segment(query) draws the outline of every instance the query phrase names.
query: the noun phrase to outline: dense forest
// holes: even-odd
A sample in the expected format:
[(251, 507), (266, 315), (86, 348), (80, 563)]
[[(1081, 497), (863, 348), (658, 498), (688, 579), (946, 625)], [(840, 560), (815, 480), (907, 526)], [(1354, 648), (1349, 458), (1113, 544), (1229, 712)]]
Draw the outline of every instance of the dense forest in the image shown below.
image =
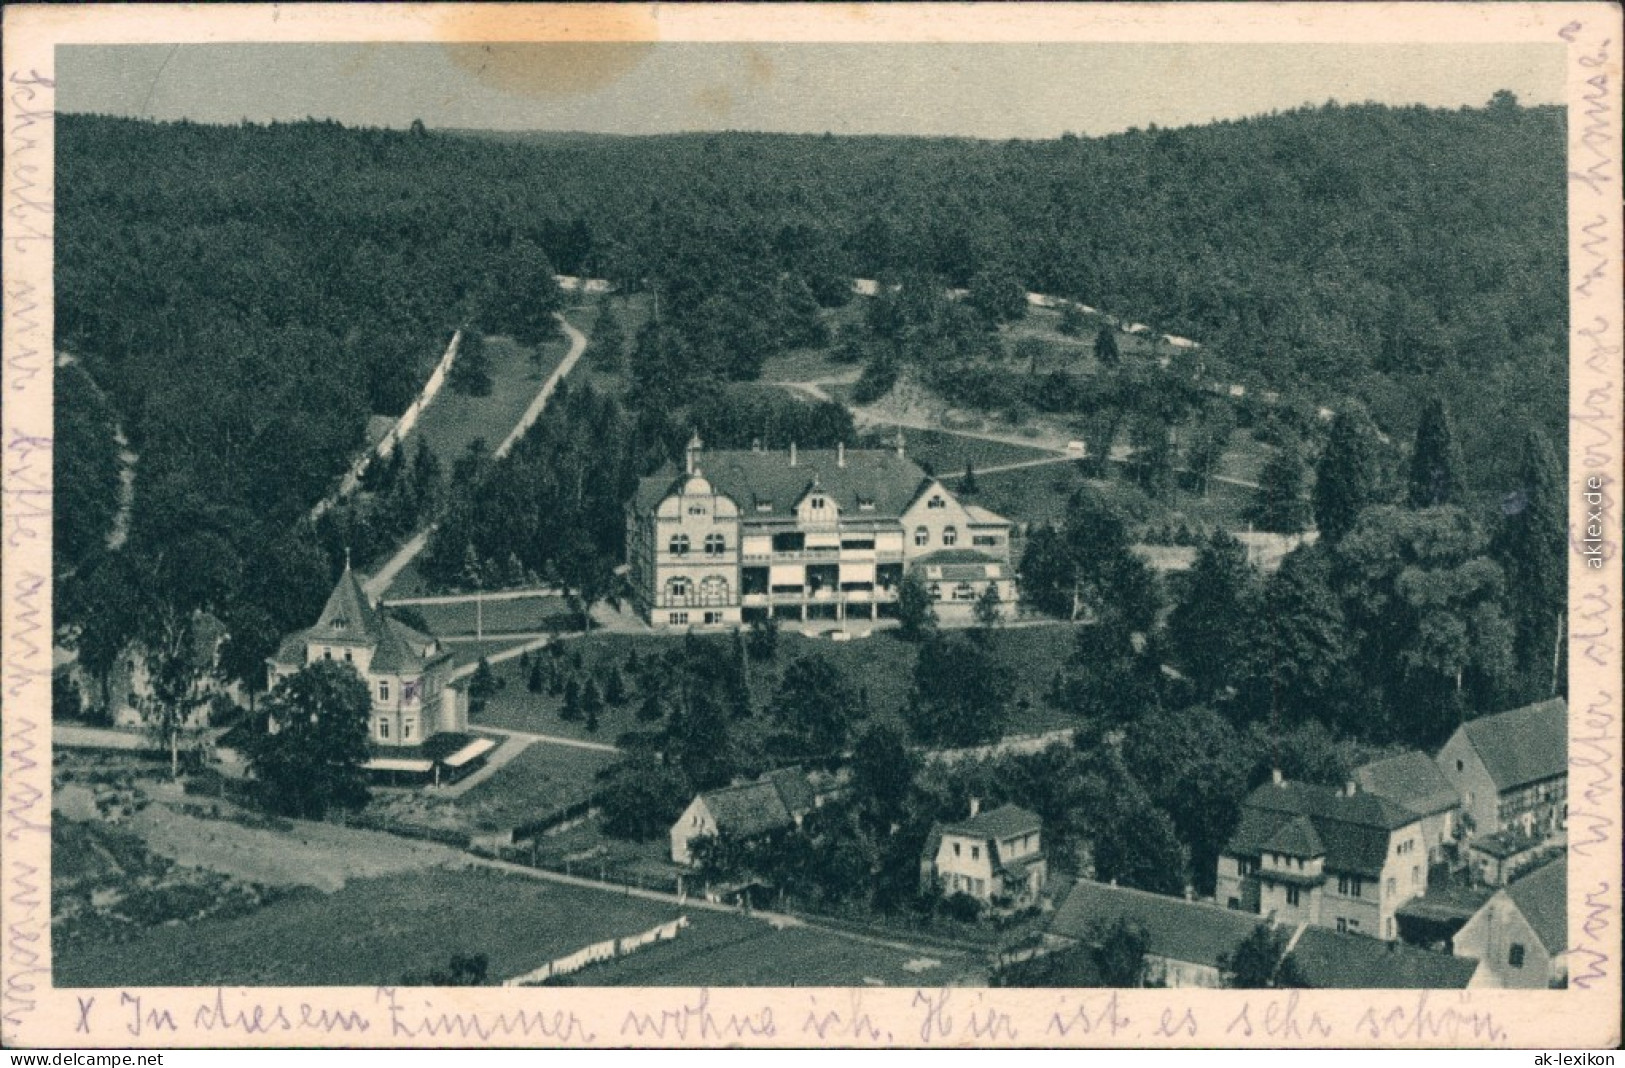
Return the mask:
[[(57, 339), (89, 380), (62, 392), (77, 445), (58, 454), (58, 480), (84, 489), (59, 516), (62, 618), (131, 634), (137, 622), (112, 618), (101, 606), (152, 597), (219, 612), (236, 635), (273, 634), (307, 618), (351, 534), (301, 523), (360, 445), (368, 417), (402, 410), (455, 328), (535, 334), (558, 299), (544, 280), (551, 271), (608, 277), (625, 290), (653, 292), (658, 312), (629, 348), (633, 387), (620, 414), (585, 396), (575, 403), (585, 423), (626, 421), (642, 443), (675, 440), (670, 428), (649, 428), (651, 414), (684, 402), (726, 439), (731, 409), (708, 392), (717, 378), (751, 380), (772, 352), (825, 341), (819, 310), (847, 302), (854, 275), (903, 282), (900, 299), (872, 301), (863, 337), (846, 346), (872, 387), (909, 361), (942, 383), (978, 340), (967, 315), (988, 323), (1021, 287), (1066, 296), (1201, 342), (1203, 366), (1315, 405), (1362, 401), (1380, 432), (1408, 440), (1428, 395), (1450, 396), (1466, 488), (1491, 500), (1518, 486), (1517, 453), (1501, 444), (1541, 429), (1560, 455), (1565, 438), (1563, 113), (1498, 96), (1486, 108), (1454, 110), (1331, 105), (1195, 128), (1025, 142), (727, 134), (656, 137), (503, 138), (414, 130), (348, 129), (331, 122), (216, 127), (64, 114), (58, 124)], [(94, 429), (121, 424), (139, 458), (130, 540), (119, 554), (102, 550), (118, 486)], [(408, 525), (453, 457), (435, 457), (398, 482), (389, 530)], [(967, 286), (972, 299), (922, 314), (903, 297)], [(656, 459), (640, 446), (615, 461), (619, 485)], [(445, 537), (431, 561), (452, 572), (468, 547)], [(613, 526), (601, 501), (593, 526)]]

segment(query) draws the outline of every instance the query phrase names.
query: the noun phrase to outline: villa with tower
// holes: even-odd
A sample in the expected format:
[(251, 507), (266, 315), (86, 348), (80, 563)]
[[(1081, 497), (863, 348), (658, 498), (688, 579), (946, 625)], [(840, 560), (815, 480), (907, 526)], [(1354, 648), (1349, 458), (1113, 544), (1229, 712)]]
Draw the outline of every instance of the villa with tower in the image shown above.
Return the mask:
[(671, 469), (641, 480), (627, 513), (627, 548), (630, 580), (637, 609), (657, 629), (737, 625), (770, 618), (790, 622), (873, 620), (897, 617), (897, 592), (906, 572), (915, 572), (931, 593), (941, 619), (969, 619), (976, 601), (992, 586), (1008, 613), (1016, 603), (1008, 519), (963, 501), (907, 457), (901, 435), (895, 449), (770, 450), (760, 449), (704, 452), (697, 436), (688, 446), (684, 471)]
[(468, 734), (466, 695), (452, 685), (453, 654), (437, 640), (394, 619), (372, 602), (348, 562), (314, 626), (285, 637), (276, 654), (268, 659), (269, 687), (321, 660), (345, 662), (354, 669), (370, 691), (369, 741), (373, 756), (366, 769), (395, 778), (442, 781), (473, 769), (494, 743)]

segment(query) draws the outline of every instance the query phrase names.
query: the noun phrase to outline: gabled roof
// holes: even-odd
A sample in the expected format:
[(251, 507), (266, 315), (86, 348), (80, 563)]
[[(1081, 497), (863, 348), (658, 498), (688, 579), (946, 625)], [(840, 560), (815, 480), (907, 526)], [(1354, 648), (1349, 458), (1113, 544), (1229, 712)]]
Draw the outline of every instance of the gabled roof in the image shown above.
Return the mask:
[(1555, 699), (1468, 721), (1460, 729), (1476, 751), (1499, 791), (1505, 791), (1566, 773), (1568, 761), (1568, 716), (1565, 699)]
[(712, 791), (701, 796), (715, 823), (719, 833), (746, 838), (792, 827), (795, 823), (773, 783), (759, 781)]
[(1231, 954), (1264, 920), (1256, 914), (1080, 879), (1056, 911), (1049, 926), (1049, 933), (1089, 944), (1095, 925), (1108, 925), (1121, 917), (1144, 926), (1149, 937), (1147, 952), (1158, 957), (1217, 968), (1221, 957)]
[(1516, 905), (1549, 954), (1563, 952), (1567, 945), (1567, 864), (1565, 858), (1559, 858), (1510, 884), (1504, 891)]
[(798, 767), (776, 769), (763, 777), (775, 787), (786, 809), (792, 814), (808, 812), (816, 806), (816, 798), (814, 788), (805, 773)]
[[(795, 465), (785, 451), (722, 450), (696, 453), (697, 468), (715, 489), (736, 501), (747, 521), (756, 513), (758, 504), (770, 505), (773, 516), (791, 515), (797, 502), (815, 487), (834, 501), (843, 513), (889, 518), (899, 517), (931, 481), (917, 464), (889, 450), (848, 450), (844, 451), (844, 464), (835, 450), (798, 450)], [(670, 468), (640, 481), (634, 505), (641, 514), (651, 511), (687, 477)], [(860, 509), (860, 501), (873, 506)]]
[(1325, 927), (1307, 926), (1301, 931), (1290, 955), (1308, 986), (1324, 989), (1464, 989), (1477, 970), (1478, 961), (1413, 947), (1397, 941), (1385, 941), (1361, 934), (1341, 933)]
[(1325, 856), (1325, 848), (1310, 819), (1305, 815), (1282, 822), (1262, 847), (1267, 851), (1297, 858), (1311, 858)]
[(707, 792), (701, 796), (720, 833), (746, 838), (792, 827), (796, 817), (809, 811), (816, 805), (812, 789), (799, 767), (773, 771), (756, 781)]
[(1260, 786), (1243, 803), (1240, 822), (1225, 850), (1229, 855), (1254, 857), (1272, 850), (1271, 842), (1284, 825), (1306, 815), (1324, 849), (1327, 870), (1378, 877), (1387, 856), (1392, 831), (1418, 821), (1418, 815), (1389, 800), (1365, 793), (1346, 794), (1323, 786), (1293, 782)]
[(1422, 816), (1430, 816), (1459, 807), (1460, 798), (1432, 758), (1420, 751), (1408, 750), (1394, 756), (1362, 766), (1354, 772), (1354, 778), (1362, 791), (1391, 800)]
[(1007, 803), (989, 811), (983, 812), (967, 820), (942, 827), (942, 833), (982, 839), (1005, 839), (1024, 834), (1041, 832), (1042, 820), (1037, 814), (1016, 805)]

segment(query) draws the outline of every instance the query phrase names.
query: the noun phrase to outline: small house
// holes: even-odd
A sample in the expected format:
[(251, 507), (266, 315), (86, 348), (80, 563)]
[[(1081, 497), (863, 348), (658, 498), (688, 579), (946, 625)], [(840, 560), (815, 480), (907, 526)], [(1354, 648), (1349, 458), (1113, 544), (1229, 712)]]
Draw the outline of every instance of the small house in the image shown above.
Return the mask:
[(959, 823), (933, 826), (921, 856), (921, 882), (924, 889), (936, 888), (947, 894), (963, 893), (986, 904), (1019, 907), (1037, 902), (1047, 879), (1047, 862), (1042, 847), (1042, 821), (1037, 814), (1010, 803), (981, 813), (978, 801), (972, 799), (969, 819)]
[(1459, 795), (1470, 835), (1489, 835), (1516, 827), (1525, 835), (1552, 836), (1567, 826), (1568, 711), (1565, 700), (1558, 698), (1471, 720), (1458, 727), (1437, 756), (1437, 766)]
[(674, 863), (688, 865), (694, 863), (693, 844), (701, 838), (724, 836), (738, 840), (754, 839), (799, 828), (804, 816), (829, 798), (831, 786), (811, 779), (797, 767), (774, 770), (757, 780), (699, 794), (693, 799), (670, 829), (671, 857)]
[(1566, 861), (1558, 859), (1498, 890), (1461, 929), (1454, 939), (1454, 954), (1478, 960), (1480, 967), (1473, 986), (1494, 988), (1546, 988), (1567, 985), (1566, 955), (1568, 934)]

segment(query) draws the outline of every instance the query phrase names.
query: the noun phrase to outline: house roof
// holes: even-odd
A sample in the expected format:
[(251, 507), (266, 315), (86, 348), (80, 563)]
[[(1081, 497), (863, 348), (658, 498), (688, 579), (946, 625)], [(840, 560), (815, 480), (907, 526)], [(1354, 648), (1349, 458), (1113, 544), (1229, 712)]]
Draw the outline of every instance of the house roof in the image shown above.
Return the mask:
[[(896, 519), (910, 506), (930, 479), (917, 464), (889, 450), (846, 450), (843, 463), (835, 450), (799, 450), (793, 467), (787, 451), (721, 450), (697, 453), (696, 467), (717, 491), (733, 499), (748, 519), (760, 504), (768, 504), (775, 515), (791, 513), (796, 503), (815, 486), (834, 501), (843, 512), (859, 514), (861, 500), (874, 506), (862, 514)], [(672, 468), (640, 481), (634, 504), (640, 512), (647, 512), (677, 488), (687, 476)]]
[(376, 674), (398, 674), (419, 671), (450, 656), (450, 650), (436, 650), (436, 640), (392, 618), (371, 603), (354, 572), (347, 566), (314, 626), (287, 636), (280, 644), (273, 660), (285, 664), (302, 664), (309, 644), (359, 645), (373, 649), (368, 671)]
[(1568, 761), (1567, 741), (1568, 721), (1566, 701), (1560, 697), (1547, 701), (1468, 721), (1460, 728), (1479, 756), (1499, 791), (1505, 791), (1566, 773)]
[(1310, 819), (1306, 816), (1300, 816), (1281, 823), (1262, 847), (1267, 851), (1300, 858), (1313, 858), (1325, 855), (1325, 848)]
[(701, 796), (720, 833), (741, 837), (750, 837), (794, 826), (795, 817), (812, 809), (815, 805), (812, 789), (799, 768), (773, 771), (756, 781), (707, 792)]
[(1037, 814), (1013, 804), (1006, 803), (994, 809), (982, 812), (964, 821), (944, 826), (941, 833), (984, 839), (1005, 839), (1019, 835), (1042, 832), (1042, 820)]
[(1408, 750), (1394, 756), (1361, 766), (1353, 774), (1361, 790), (1394, 801), (1421, 816), (1430, 816), (1456, 808), (1461, 799), (1432, 758), (1418, 750)]
[(1566, 947), (1568, 936), (1567, 913), (1567, 864), (1565, 859), (1559, 858), (1510, 884), (1504, 891), (1512, 900), (1549, 953), (1559, 953)]
[(1300, 817), (1306, 817), (1323, 846), (1326, 868), (1375, 878), (1380, 875), (1392, 831), (1417, 821), (1419, 816), (1395, 803), (1367, 792), (1348, 795), (1317, 784), (1290, 782), (1260, 786), (1244, 802), (1238, 826), (1225, 851), (1234, 856), (1257, 856), (1264, 852), (1287, 852), (1272, 846), (1278, 832)]
[(1079, 880), (1054, 914), (1049, 927), (1049, 933), (1089, 944), (1095, 924), (1107, 925), (1122, 917), (1143, 926), (1149, 937), (1147, 953), (1163, 958), (1218, 968), (1221, 957), (1231, 954), (1264, 920), (1255, 914), (1086, 880)]
[(1342, 933), (1325, 927), (1309, 926), (1302, 929), (1290, 954), (1307, 984), (1318, 989), (1400, 989), (1417, 988), (1464, 989), (1478, 968), (1478, 961), (1413, 947), (1400, 942), (1386, 941), (1360, 934)]
[(371, 603), (354, 572), (347, 566), (330, 595), (316, 623), (307, 633), (313, 638), (320, 638), (336, 643), (376, 644), (383, 637), (385, 629), (383, 616)]

